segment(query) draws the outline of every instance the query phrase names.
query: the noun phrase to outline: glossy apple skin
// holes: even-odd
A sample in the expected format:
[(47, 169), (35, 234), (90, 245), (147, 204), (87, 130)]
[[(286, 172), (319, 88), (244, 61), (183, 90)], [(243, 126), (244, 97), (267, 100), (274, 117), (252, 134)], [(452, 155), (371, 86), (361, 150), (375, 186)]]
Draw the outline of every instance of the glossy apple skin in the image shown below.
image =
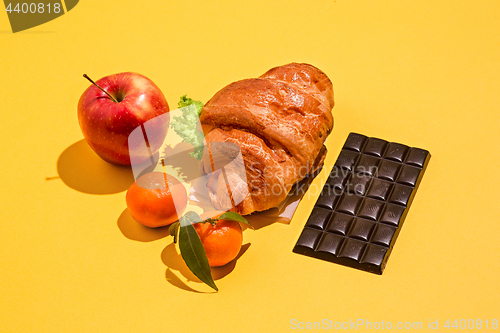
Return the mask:
[(142, 75), (130, 72), (109, 75), (95, 82), (120, 102), (114, 101), (96, 86), (90, 85), (82, 95), (79, 101), (77, 110), (79, 123), (85, 139), (91, 148), (104, 160), (119, 165), (131, 165), (130, 153), (135, 155), (134, 161), (150, 159), (150, 153), (148, 149), (129, 150), (128, 137), (133, 130), (147, 122), (147, 140), (153, 154), (159, 150), (167, 133), (169, 106), (161, 90), (149, 79)]

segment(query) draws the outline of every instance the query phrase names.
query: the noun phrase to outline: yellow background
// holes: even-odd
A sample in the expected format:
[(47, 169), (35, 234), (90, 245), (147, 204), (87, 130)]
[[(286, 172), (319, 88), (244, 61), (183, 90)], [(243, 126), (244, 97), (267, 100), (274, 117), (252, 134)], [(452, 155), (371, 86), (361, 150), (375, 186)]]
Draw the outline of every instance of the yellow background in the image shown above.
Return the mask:
[[(441, 328), (446, 319), (483, 319), (500, 319), (499, 173), (500, 81), (500, 1), (370, 1), (366, 0), (266, 1), (109, 1), (82, 0), (72, 11), (55, 20), (27, 31), (12, 35), (5, 11), (0, 14), (0, 221), (0, 332), (279, 332), (291, 330), (290, 321), (353, 320), (404, 322), (439, 320)], [(294, 61), (311, 63), (327, 73), (335, 85), (335, 128), (328, 140), (327, 170), (332, 166), (348, 133), (352, 131), (430, 150), (432, 158), (382, 277), (291, 253), (317, 196), (305, 198), (290, 224), (276, 223), (244, 232), (246, 251), (236, 263), (215, 273), (220, 291), (215, 294), (188, 274), (164, 230), (150, 231), (135, 225), (126, 211), (125, 192), (133, 180), (130, 171), (103, 163), (84, 142), (76, 117), (77, 100), (88, 85), (83, 72), (96, 79), (116, 72), (135, 71), (147, 76), (161, 87), (172, 109), (183, 94), (205, 101), (226, 84), (239, 79), (259, 76), (269, 68)], [(323, 173), (313, 183), (320, 187), (327, 177)]]

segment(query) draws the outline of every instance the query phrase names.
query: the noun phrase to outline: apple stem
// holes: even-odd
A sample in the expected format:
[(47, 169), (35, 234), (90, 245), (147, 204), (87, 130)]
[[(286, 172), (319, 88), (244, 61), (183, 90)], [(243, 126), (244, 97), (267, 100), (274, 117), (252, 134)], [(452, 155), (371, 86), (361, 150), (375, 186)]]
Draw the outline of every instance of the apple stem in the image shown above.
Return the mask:
[(87, 74), (83, 74), (83, 77), (90, 81), (90, 82), (101, 90), (108, 96), (116, 103), (119, 103), (119, 101), (110, 94), (100, 86), (87, 76)]

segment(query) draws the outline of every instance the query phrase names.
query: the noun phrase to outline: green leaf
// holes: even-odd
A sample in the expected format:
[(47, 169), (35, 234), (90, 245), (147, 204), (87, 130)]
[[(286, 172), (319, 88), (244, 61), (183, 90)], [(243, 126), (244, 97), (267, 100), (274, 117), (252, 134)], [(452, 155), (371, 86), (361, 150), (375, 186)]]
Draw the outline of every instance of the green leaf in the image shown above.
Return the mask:
[(220, 219), (229, 220), (244, 223), (248, 225), (253, 229), (253, 227), (244, 217), (237, 213), (233, 212), (227, 212), (223, 214), (218, 218)]
[(218, 292), (218, 289), (212, 277), (211, 272), (205, 250), (201, 241), (192, 223), (197, 223), (201, 222), (201, 219), (197, 213), (193, 212), (188, 212), (180, 219), (179, 242), (179, 246), (182, 257), (190, 270), (203, 282)]
[(189, 220), (190, 223), (193, 224), (203, 222), (203, 221), (199, 215), (196, 212), (192, 211), (187, 211), (183, 217)]
[(178, 107), (180, 108), (185, 107), (193, 104), (196, 109), (198, 116), (200, 116), (203, 105), (204, 104), (200, 101), (197, 101), (187, 97), (187, 95), (185, 95), (181, 97), (179, 102), (178, 103)]
[(171, 224), (169, 228), (169, 234), (174, 237), (174, 243), (178, 243), (177, 242), (179, 227), (179, 222), (174, 222), (176, 223)]
[(204, 148), (204, 136), (202, 132), (198, 130), (197, 126), (202, 109), (203, 103), (199, 101), (196, 101), (184, 95), (180, 99), (178, 106), (181, 110), (182, 114), (181, 116), (174, 116), (170, 124), (170, 126), (177, 134), (180, 137), (186, 142), (193, 145), (195, 148), (194, 152), (190, 153), (191, 156), (201, 161)]

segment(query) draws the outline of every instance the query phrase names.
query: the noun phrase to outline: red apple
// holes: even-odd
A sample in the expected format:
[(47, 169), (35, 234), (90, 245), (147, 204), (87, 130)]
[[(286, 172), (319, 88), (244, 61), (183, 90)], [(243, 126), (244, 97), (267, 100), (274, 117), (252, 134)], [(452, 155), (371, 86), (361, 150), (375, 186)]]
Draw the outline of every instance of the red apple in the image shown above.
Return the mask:
[[(160, 149), (167, 132), (169, 107), (161, 90), (149, 79), (142, 75), (135, 73), (128, 72), (107, 76), (95, 82), (83, 75), (93, 83), (82, 95), (78, 104), (78, 120), (85, 139), (91, 148), (103, 159), (111, 163), (122, 165), (131, 165), (131, 153), (134, 164), (148, 159)], [(142, 134), (143, 141), (146, 145), (129, 146), (129, 136), (135, 129), (142, 130), (143, 135), (147, 133), (146, 139)]]

